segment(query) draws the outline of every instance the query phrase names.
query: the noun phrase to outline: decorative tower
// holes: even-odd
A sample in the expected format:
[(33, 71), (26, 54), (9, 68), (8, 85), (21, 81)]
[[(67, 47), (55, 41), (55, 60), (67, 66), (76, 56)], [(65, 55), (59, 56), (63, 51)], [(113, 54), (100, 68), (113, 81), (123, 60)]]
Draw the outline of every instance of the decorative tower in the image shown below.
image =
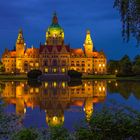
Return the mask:
[(89, 122), (93, 114), (93, 99), (91, 98), (87, 98), (85, 102), (84, 109), (85, 114), (87, 122), (88, 120)]
[(19, 32), (18, 37), (16, 43), (16, 51), (17, 57), (22, 57), (24, 55), (25, 47), (25, 42), (24, 41), (22, 29), (20, 29)]
[(23, 33), (21, 29), (19, 31), (18, 37), (16, 43), (16, 71), (17, 73), (21, 73), (25, 71), (24, 70), (22, 59), (20, 59), (24, 56), (25, 46), (26, 48), (23, 36)]
[(92, 56), (93, 48), (93, 43), (90, 35), (90, 31), (88, 29), (87, 31), (86, 38), (84, 44), (84, 51), (86, 56), (88, 57)]
[(63, 45), (64, 43), (64, 32), (60, 25), (59, 26), (58, 19), (56, 13), (54, 13), (52, 21), (52, 23), (49, 27), (46, 33), (46, 44), (49, 45), (55, 46), (56, 45)]

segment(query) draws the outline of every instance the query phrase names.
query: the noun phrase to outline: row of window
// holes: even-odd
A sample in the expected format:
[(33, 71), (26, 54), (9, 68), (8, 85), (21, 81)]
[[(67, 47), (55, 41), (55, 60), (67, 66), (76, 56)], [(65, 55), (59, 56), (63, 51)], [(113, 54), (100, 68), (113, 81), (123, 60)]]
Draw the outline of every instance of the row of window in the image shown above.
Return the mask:
[[(75, 66), (79, 66), (85, 67), (85, 64), (81, 64), (81, 66), (80, 64), (76, 64), (76, 65), (75, 64), (71, 64), (71, 66)], [(89, 64), (86, 66), (90, 67), (92, 65)]]
[(107, 60), (94, 60), (94, 62), (105, 62)]
[(13, 60), (9, 59), (7, 60), (3, 60), (3, 62), (16, 62), (16, 59), (11, 59)]

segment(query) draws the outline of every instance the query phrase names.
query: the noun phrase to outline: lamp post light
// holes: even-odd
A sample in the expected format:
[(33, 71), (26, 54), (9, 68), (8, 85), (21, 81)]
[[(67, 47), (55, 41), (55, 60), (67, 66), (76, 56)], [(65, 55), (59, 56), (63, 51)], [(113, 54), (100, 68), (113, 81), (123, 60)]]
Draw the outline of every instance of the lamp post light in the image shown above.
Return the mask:
[(116, 76), (118, 74), (118, 70), (116, 68), (115, 72)]

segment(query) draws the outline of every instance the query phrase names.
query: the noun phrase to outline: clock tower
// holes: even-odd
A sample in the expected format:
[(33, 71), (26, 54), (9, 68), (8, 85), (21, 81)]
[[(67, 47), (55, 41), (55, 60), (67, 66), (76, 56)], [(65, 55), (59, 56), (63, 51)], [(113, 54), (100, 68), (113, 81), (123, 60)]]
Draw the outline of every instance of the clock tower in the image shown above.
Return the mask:
[(22, 62), (23, 58), (22, 60), (23, 56), (24, 58), (25, 46), (26, 48), (23, 36), (23, 33), (21, 29), (19, 31), (18, 37), (16, 43), (16, 71), (17, 73), (21, 73), (24, 72), (23, 61)]
[(25, 48), (25, 44), (23, 36), (23, 33), (21, 29), (19, 31), (18, 37), (16, 43), (16, 53), (17, 57), (22, 57), (24, 54)]
[(90, 31), (88, 29), (87, 31), (86, 38), (84, 44), (84, 51), (86, 56), (88, 57), (92, 56), (93, 48), (93, 43), (90, 35)]

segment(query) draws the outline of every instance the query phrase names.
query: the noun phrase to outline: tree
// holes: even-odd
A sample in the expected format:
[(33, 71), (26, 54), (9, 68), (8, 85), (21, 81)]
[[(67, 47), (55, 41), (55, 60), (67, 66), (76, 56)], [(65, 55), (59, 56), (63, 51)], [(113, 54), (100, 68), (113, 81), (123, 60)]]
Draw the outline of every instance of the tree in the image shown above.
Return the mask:
[(74, 70), (70, 70), (69, 69), (68, 74), (71, 78), (81, 78), (82, 77), (82, 73), (79, 72)]
[(36, 79), (43, 74), (42, 73), (40, 70), (32, 70), (30, 71), (29, 71), (27, 75), (29, 79)]
[(132, 70), (134, 74), (139, 75), (140, 75), (140, 55), (137, 55), (134, 59)]
[(108, 73), (111, 74), (117, 74), (119, 72), (120, 66), (119, 65), (119, 61), (111, 60), (108, 62)]
[(119, 74), (124, 75), (132, 75), (132, 64), (130, 59), (129, 56), (125, 55), (120, 61), (120, 69)]
[(114, 5), (115, 8), (119, 10), (121, 16), (121, 20), (123, 24), (123, 28), (122, 32), (123, 38), (125, 41), (129, 41), (130, 37), (132, 36), (136, 38), (138, 45), (140, 44), (140, 0), (115, 0)]

